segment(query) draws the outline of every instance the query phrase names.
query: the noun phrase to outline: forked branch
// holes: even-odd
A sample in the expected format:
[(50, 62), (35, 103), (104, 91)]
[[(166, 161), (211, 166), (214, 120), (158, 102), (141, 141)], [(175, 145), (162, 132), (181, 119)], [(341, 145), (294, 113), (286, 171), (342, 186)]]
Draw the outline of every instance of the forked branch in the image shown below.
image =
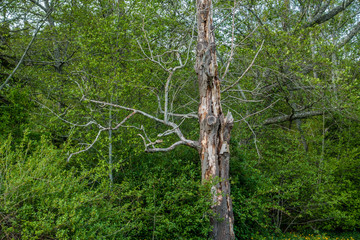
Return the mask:
[(111, 127), (106, 128), (102, 127), (99, 124), (100, 128), (97, 134), (97, 135), (92, 143), (87, 146), (86, 148), (81, 150), (77, 152), (71, 153), (67, 159), (67, 162), (69, 162), (70, 158), (73, 156), (83, 152), (87, 151), (91, 148), (92, 148), (94, 144), (98, 141), (99, 135), (100, 137), (101, 132), (109, 130), (115, 130), (117, 129), (125, 123), (129, 118), (135, 114), (135, 112), (133, 112), (126, 117), (118, 124), (113, 128)]
[(144, 144), (146, 148), (146, 151), (151, 152), (158, 152), (169, 151), (175, 148), (176, 146), (181, 145), (185, 145), (189, 146), (198, 150), (200, 146), (199, 142), (197, 141), (190, 140), (185, 138), (179, 127), (179, 125), (175, 123), (170, 121), (166, 121), (158, 118), (143, 111), (123, 106), (111, 103), (83, 98), (83, 100), (86, 100), (90, 102), (98, 104), (102, 106), (110, 106), (114, 107), (128, 111), (132, 111), (134, 114), (137, 113), (144, 116), (148, 118), (156, 121), (172, 128), (171, 132), (172, 131), (177, 134), (177, 135), (180, 139), (180, 141), (175, 143), (171, 146), (168, 148), (155, 148), (149, 149), (149, 146), (153, 146), (161, 142), (159, 140), (154, 142), (148, 141), (149, 143), (148, 144), (144, 137), (142, 137), (144, 141)]

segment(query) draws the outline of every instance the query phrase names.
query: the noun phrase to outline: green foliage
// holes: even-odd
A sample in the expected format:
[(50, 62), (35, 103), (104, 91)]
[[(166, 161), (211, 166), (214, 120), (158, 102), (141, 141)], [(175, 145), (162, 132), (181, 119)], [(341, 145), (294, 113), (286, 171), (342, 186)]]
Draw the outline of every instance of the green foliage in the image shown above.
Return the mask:
[[(47, 20), (16, 74), (0, 93), (0, 238), (13, 239), (206, 239), (209, 231), (209, 187), (201, 185), (199, 154), (182, 146), (171, 153), (145, 154), (139, 133), (154, 141), (159, 138), (157, 134), (172, 130), (143, 116), (134, 115), (120, 129), (103, 131), (92, 148), (65, 161), (69, 154), (83, 149), (94, 141), (100, 129), (114, 127), (131, 112), (84, 101), (84, 98), (114, 103), (144, 111), (163, 120), (165, 82), (169, 75), (165, 69), (179, 65), (179, 55), (185, 65), (172, 76), (169, 93), (169, 111), (176, 113), (196, 113), (198, 105), (198, 92), (194, 65), (196, 42), (195, 6), (194, 1), (153, 1), (64, 0), (53, 1), (52, 24)], [(235, 1), (214, 1), (214, 30), (222, 89), (242, 78), (234, 88), (222, 94), (223, 108), (232, 111), (236, 122), (232, 132), (231, 167), (231, 192), (234, 206), (235, 230), (238, 239), (264, 239), (293, 237), (292, 234), (281, 236), (280, 232), (299, 231), (351, 231), (360, 229), (359, 128), (360, 104), (359, 43), (357, 34), (346, 46), (338, 47), (342, 40), (357, 23), (359, 3), (355, 1), (345, 10), (324, 23), (306, 27), (307, 23), (326, 5), (324, 1), (253, 1), (243, 2)], [(1, 9), (0, 48), (0, 85), (14, 68), (32, 37), (33, 31), (45, 12), (31, 1), (3, 0)], [(198, 139), (198, 123), (196, 119), (169, 118), (179, 124), (187, 139)], [(323, 111), (325, 115), (301, 120), (298, 126), (293, 116), (308, 111)], [(272, 125), (262, 125), (266, 119), (288, 115), (290, 120)], [(174, 134), (165, 136), (157, 147), (167, 147), (179, 139)], [(329, 3), (326, 13), (340, 5), (342, 1), (336, 0)], [(261, 45), (258, 57), (252, 62)], [(231, 65), (226, 64), (231, 55)], [(225, 68), (230, 71), (224, 76)]]
[(209, 220), (211, 199), (209, 186), (205, 185), (200, 185), (199, 167), (194, 160), (196, 156), (193, 151), (185, 149), (168, 154), (156, 154), (152, 155), (144, 154), (140, 157), (141, 161), (135, 160), (131, 164), (127, 170), (119, 173), (134, 188), (141, 190), (141, 196), (140, 200), (143, 207), (144, 216), (141, 216), (142, 228), (139, 229), (134, 237), (150, 239), (153, 236), (160, 239), (174, 238), (179, 239), (205, 239), (210, 229)]
[[(283, 231), (306, 231), (310, 227), (315, 230), (340, 231), (351, 231), (359, 228), (358, 222), (359, 214), (359, 193), (358, 188), (359, 180), (357, 170), (359, 166), (359, 156), (357, 128), (353, 123), (350, 128), (345, 123), (330, 127), (323, 137), (307, 136), (306, 139), (309, 145), (309, 152), (304, 150), (300, 132), (292, 132), (270, 128), (266, 129), (264, 135), (273, 137), (260, 139), (259, 150), (261, 154), (260, 160), (255, 149), (249, 149), (234, 143), (235, 156), (242, 156), (232, 159), (232, 190), (237, 236), (241, 239), (270, 237)], [(319, 125), (303, 124), (304, 132), (320, 131)]]
[[(202, 239), (206, 236), (209, 230), (208, 210), (209, 202), (206, 197), (209, 192), (208, 188), (199, 184), (197, 173), (193, 163), (187, 163), (180, 159), (174, 159), (172, 166), (168, 166), (169, 172), (162, 169), (166, 165), (163, 161), (157, 163), (145, 158), (138, 164), (144, 168), (141, 175), (134, 176), (129, 171), (124, 180), (110, 185), (107, 174), (101, 164), (89, 170), (72, 167), (65, 160), (64, 155), (60, 150), (56, 150), (47, 139), (43, 138), (38, 142), (29, 140), (29, 134), (25, 134), (20, 144), (14, 149), (10, 146), (13, 142), (11, 136), (0, 145), (0, 195), (1, 207), (0, 230), (2, 238), (41, 239), (45, 238), (68, 239), (134, 239), (155, 237), (161, 239), (169, 238)], [(171, 171), (172, 167), (178, 164), (186, 164), (184, 168)]]
[(14, 137), (16, 142), (20, 140), (23, 133), (24, 129), (28, 123), (30, 116), (30, 111), (35, 107), (32, 103), (28, 101), (28, 91), (19, 86), (2, 91), (2, 95), (0, 95), (0, 140), (5, 140), (10, 133)]
[[(268, 178), (257, 169), (256, 166), (258, 162), (249, 160), (249, 156), (241, 154), (239, 147), (234, 144), (232, 146), (233, 151), (232, 152), (233, 156), (231, 160), (231, 193), (234, 207), (235, 225), (235, 232), (238, 239), (248, 239), (252, 238), (257, 239), (262, 236), (272, 233), (275, 229), (268, 214), (271, 209), (276, 208), (276, 205), (268, 201), (268, 195), (275, 191)], [(237, 141), (232, 140), (233, 144)]]

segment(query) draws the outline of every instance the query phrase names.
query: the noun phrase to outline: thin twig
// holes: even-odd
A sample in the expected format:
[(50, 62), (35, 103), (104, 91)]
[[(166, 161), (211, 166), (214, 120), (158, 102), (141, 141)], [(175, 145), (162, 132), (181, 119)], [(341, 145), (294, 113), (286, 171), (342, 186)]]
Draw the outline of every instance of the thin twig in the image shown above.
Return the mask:
[(253, 59), (251, 63), (248, 67), (239, 78), (238, 80), (234, 82), (234, 83), (223, 90), (222, 89), (221, 93), (225, 92), (233, 87), (240, 82), (240, 81), (251, 68), (252, 67), (254, 63), (257, 58), (258, 55), (262, 49), (264, 42), (264, 40), (263, 40), (261, 45), (259, 49)]
[(77, 124), (69, 121), (63, 118), (48, 107), (45, 105), (35, 100), (33, 101), (37, 103), (41, 106), (49, 111), (59, 119), (62, 121), (75, 127), (85, 127), (89, 126), (93, 124), (97, 125), (100, 128), (105, 128), (103, 127), (95, 121), (89, 121), (88, 123), (84, 124)]
[(231, 46), (230, 57), (229, 57), (227, 65), (224, 73), (222, 77), (221, 77), (224, 81), (229, 69), (229, 67), (231, 63), (234, 51), (234, 47), (235, 29), (235, 12), (236, 0), (234, 2), (234, 7), (232, 13), (232, 31)]
[(69, 162), (70, 158), (74, 155), (76, 155), (83, 152), (87, 151), (91, 148), (93, 147), (93, 146), (97, 141), (102, 131), (111, 130), (115, 130), (121, 126), (123, 124), (132, 116), (137, 112), (133, 112), (126, 117), (118, 124), (113, 129), (111, 126), (107, 128), (100, 128), (97, 135), (92, 143), (87, 147), (86, 148), (74, 153), (71, 153), (67, 159), (67, 162)]

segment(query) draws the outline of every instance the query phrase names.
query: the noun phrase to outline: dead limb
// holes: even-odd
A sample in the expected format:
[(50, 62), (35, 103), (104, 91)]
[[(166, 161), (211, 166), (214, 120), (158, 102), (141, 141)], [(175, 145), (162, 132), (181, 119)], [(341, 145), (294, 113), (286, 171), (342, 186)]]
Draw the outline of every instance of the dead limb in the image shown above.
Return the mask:
[(83, 152), (87, 151), (91, 148), (92, 148), (94, 144), (98, 141), (99, 135), (100, 137), (101, 132), (109, 130), (115, 130), (119, 128), (121, 126), (131, 117), (136, 113), (134, 112), (133, 112), (126, 117), (118, 124), (113, 128), (111, 127), (106, 128), (102, 127), (99, 130), (96, 137), (95, 138), (93, 142), (86, 147), (86, 148), (74, 153), (71, 153), (67, 159), (67, 162), (69, 162), (70, 158), (74, 155), (76, 155)]
[(159, 141), (152, 143), (149, 139), (147, 140), (143, 137), (145, 148), (145, 150), (149, 152), (164, 151), (169, 151), (175, 148), (176, 146), (181, 145), (185, 145), (189, 146), (198, 150), (200, 146), (199, 142), (197, 141), (190, 140), (186, 139), (180, 129), (178, 124), (175, 123), (170, 121), (166, 121), (158, 118), (143, 111), (123, 106), (111, 103), (83, 98), (83, 99), (93, 103), (99, 104), (102, 106), (110, 106), (114, 107), (128, 111), (132, 111), (134, 115), (135, 114), (137, 113), (155, 121), (156, 121), (172, 128), (170, 131), (174, 132), (180, 139), (180, 141), (174, 144), (168, 148), (155, 148), (149, 149), (149, 146), (154, 146), (155, 144), (162, 143)]

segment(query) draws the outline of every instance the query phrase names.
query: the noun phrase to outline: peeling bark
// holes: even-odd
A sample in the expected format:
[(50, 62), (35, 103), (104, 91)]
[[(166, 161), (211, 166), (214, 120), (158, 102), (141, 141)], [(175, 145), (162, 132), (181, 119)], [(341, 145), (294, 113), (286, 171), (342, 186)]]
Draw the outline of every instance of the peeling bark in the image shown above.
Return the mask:
[(211, 221), (213, 227), (211, 235), (211, 239), (219, 239), (223, 240), (230, 239), (235, 239), (233, 228), (234, 220), (233, 215), (232, 202), (230, 196), (229, 169), (230, 152), (229, 151), (230, 134), (233, 124), (233, 118), (230, 112), (225, 118), (222, 111), (220, 99), (220, 81), (218, 75), (215, 40), (212, 23), (212, 4), (211, 0), (197, 0), (197, 18), (198, 34), (197, 55), (195, 69), (198, 77), (200, 100), (198, 112), (200, 128), (200, 146), (199, 151), (202, 168), (202, 178), (203, 182), (214, 181), (218, 181), (211, 189), (213, 196), (212, 208), (215, 214)]

